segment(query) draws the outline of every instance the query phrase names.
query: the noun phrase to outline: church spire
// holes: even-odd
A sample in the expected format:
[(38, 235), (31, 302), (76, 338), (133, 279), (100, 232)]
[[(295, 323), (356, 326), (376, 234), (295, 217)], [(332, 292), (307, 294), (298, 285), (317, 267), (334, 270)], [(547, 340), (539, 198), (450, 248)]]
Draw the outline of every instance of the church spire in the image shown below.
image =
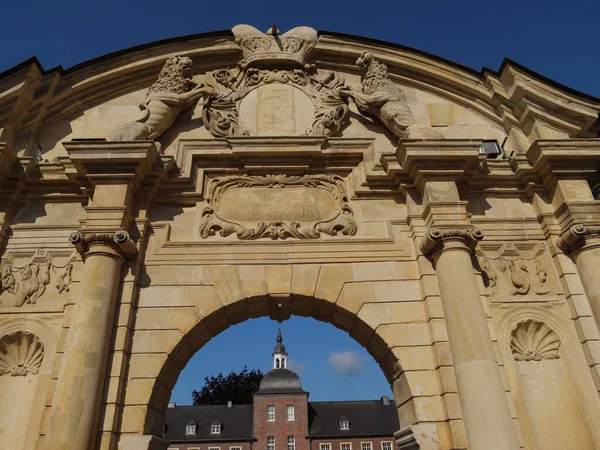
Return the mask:
[(283, 340), (281, 333), (281, 329), (278, 329), (278, 332), (276, 340), (277, 344), (275, 346), (273, 354), (273, 369), (283, 369), (287, 368), (287, 354), (285, 350), (285, 346), (282, 344)]

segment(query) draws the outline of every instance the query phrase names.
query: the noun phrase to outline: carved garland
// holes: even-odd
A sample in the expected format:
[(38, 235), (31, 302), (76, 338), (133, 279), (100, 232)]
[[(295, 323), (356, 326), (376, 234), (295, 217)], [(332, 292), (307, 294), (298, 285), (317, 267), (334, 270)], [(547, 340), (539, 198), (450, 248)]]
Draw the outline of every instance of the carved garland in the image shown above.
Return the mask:
[(510, 294), (520, 296), (532, 293), (539, 295), (545, 295), (550, 292), (549, 283), (549, 270), (543, 258), (543, 253), (546, 247), (542, 243), (528, 251), (524, 250), (520, 251), (511, 243), (504, 243), (496, 253), (488, 252), (488, 255), (480, 258), (480, 264), (484, 277), (484, 284), (491, 289), (499, 289), (499, 283), (507, 283), (510, 287)]
[(36, 304), (38, 298), (43, 295), (52, 278), (55, 278), (54, 284), (59, 293), (69, 292), (71, 281), (72, 263), (69, 263), (65, 266), (56, 266), (50, 258), (47, 252), (43, 250), (39, 250), (33, 256), (30, 263), (25, 266), (20, 268), (16, 268), (10, 263), (5, 263), (0, 272), (0, 294), (6, 293), (11, 294), (14, 298), (14, 306), (20, 307), (26, 304)]
[(531, 320), (518, 324), (512, 333), (510, 345), (513, 357), (517, 361), (539, 361), (556, 359), (560, 358), (559, 350), (560, 346), (560, 340), (556, 332), (543, 323)]
[(30, 374), (37, 375), (44, 357), (44, 346), (35, 334), (19, 331), (14, 333), (3, 336), (0, 340), (0, 375), (23, 376)]
[[(207, 191), (208, 207), (203, 210), (200, 234), (203, 239), (218, 233), (224, 237), (235, 233), (240, 240), (251, 240), (263, 238), (284, 239), (290, 237), (304, 239), (318, 239), (321, 232), (330, 235), (355, 235), (357, 228), (345, 189), (344, 182), (341, 177), (334, 175), (309, 175), (301, 176), (279, 175), (253, 176), (249, 175), (229, 176), (212, 180)], [(297, 221), (288, 222), (284, 221), (259, 222), (253, 227), (227, 219), (220, 214), (219, 209), (220, 200), (224, 193), (232, 188), (257, 187), (278, 188), (285, 189), (296, 186), (304, 187), (308, 189), (320, 189), (329, 193), (337, 202), (335, 214), (327, 219), (307, 224), (302, 224)]]

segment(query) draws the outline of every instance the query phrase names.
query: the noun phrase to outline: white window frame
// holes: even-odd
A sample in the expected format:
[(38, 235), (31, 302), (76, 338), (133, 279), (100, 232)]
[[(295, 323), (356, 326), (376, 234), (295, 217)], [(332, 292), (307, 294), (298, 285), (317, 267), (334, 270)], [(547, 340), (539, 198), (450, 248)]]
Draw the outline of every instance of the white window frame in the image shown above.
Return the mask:
[[(197, 425), (186, 425), (186, 430), (185, 434), (186, 436), (195, 435), (197, 430)], [(191, 432), (188, 430), (193, 429), (193, 431)]]
[(240, 446), (230, 446), (230, 450), (242, 450), (242, 447)]
[(331, 443), (320, 443), (319, 445), (319, 449), (322, 450), (331, 450), (332, 448)]
[(390, 441), (382, 441), (381, 444), (381, 450), (385, 450), (384, 448), (384, 444), (389, 444), (389, 450), (393, 450), (393, 443)]
[(209, 447), (208, 450), (220, 450), (220, 447)]
[(273, 405), (268, 405), (267, 408), (267, 421), (270, 422), (274, 422), (275, 420), (275, 406)]
[(345, 445), (349, 446), (347, 450), (352, 450), (352, 443), (350, 442), (341, 442), (340, 445), (340, 450), (344, 450), (343, 447)]
[[(287, 405), (286, 408), (287, 421), (295, 421), (295, 409), (294, 405)], [(290, 413), (291, 411), (291, 415)]]
[(287, 436), (287, 450), (296, 450), (295, 441), (295, 436)]
[[(361, 442), (361, 450), (368, 450), (373, 450), (373, 446), (372, 441), (367, 441), (365, 442)], [(368, 445), (369, 447), (366, 449), (364, 447), (364, 445)]]
[[(267, 436), (267, 450), (275, 450), (275, 437), (273, 436)], [(272, 439), (272, 443), (269, 442), (270, 439)]]
[[(349, 420), (340, 420), (339, 423), (339, 429), (345, 431), (349, 430), (350, 429)], [(345, 424), (345, 426), (342, 425)]]
[(221, 434), (221, 424), (212, 424), (211, 427), (211, 435)]

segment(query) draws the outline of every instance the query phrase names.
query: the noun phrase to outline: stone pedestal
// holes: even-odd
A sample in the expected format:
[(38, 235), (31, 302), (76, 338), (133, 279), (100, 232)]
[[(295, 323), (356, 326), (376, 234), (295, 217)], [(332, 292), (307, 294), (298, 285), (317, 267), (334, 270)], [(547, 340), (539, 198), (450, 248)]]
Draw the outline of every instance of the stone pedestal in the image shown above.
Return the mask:
[(434, 259), (439, 287), (457, 382), (460, 401), (469, 449), (480, 450), (493, 448), (497, 450), (512, 450), (520, 448), (518, 442), (490, 336), (484, 311), (473, 270), (471, 259), (472, 244), (483, 237), (478, 229), (430, 229), (422, 243), (423, 254), (430, 255)]

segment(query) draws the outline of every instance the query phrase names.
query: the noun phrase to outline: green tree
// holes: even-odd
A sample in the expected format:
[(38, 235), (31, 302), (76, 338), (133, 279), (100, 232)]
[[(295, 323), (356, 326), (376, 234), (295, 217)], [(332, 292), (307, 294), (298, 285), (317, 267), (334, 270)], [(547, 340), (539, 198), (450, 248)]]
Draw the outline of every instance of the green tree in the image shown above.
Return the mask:
[(253, 395), (259, 388), (263, 374), (260, 369), (254, 369), (250, 371), (245, 367), (238, 373), (232, 371), (229, 375), (225, 376), (221, 373), (216, 376), (205, 377), (205, 383), (200, 391), (193, 390), (192, 395), (194, 405), (209, 405), (226, 404), (229, 400), (236, 404), (251, 404), (253, 401)]

